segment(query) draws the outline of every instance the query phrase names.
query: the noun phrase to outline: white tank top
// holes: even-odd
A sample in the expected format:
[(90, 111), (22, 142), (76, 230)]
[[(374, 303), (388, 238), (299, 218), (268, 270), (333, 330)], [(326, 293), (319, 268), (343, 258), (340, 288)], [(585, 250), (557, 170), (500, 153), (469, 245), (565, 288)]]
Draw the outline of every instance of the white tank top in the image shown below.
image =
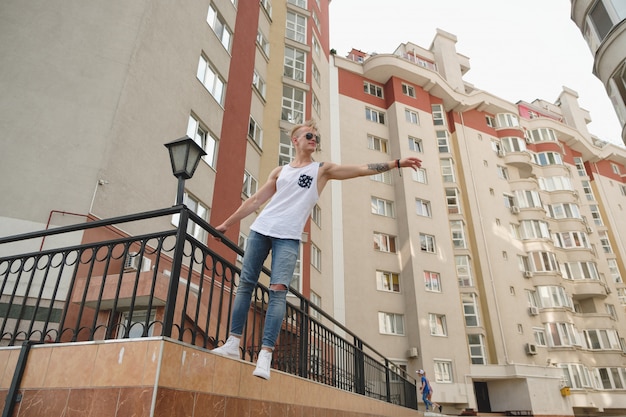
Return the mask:
[(304, 226), (313, 208), (319, 197), (317, 187), (318, 170), (321, 164), (317, 162), (312, 162), (306, 166), (298, 168), (294, 168), (289, 165), (283, 166), (276, 183), (276, 192), (270, 201), (253, 223), (251, 229), (263, 235), (279, 238), (300, 240)]

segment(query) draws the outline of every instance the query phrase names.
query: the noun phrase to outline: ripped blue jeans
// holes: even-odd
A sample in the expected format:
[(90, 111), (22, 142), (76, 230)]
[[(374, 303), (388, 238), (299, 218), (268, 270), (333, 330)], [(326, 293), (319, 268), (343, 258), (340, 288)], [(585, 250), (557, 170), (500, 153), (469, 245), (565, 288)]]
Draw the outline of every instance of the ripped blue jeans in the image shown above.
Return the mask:
[(269, 301), (265, 319), (262, 343), (262, 347), (273, 349), (279, 333), (286, 310), (286, 295), (292, 279), (299, 252), (300, 241), (292, 239), (283, 239), (266, 236), (251, 230), (243, 260), (243, 265), (232, 313), (230, 333), (236, 336), (242, 336), (251, 302), (252, 295), (257, 285), (263, 264), (271, 249), (272, 254), (270, 286), (274, 284), (283, 284), (286, 290), (278, 290), (270, 289)]

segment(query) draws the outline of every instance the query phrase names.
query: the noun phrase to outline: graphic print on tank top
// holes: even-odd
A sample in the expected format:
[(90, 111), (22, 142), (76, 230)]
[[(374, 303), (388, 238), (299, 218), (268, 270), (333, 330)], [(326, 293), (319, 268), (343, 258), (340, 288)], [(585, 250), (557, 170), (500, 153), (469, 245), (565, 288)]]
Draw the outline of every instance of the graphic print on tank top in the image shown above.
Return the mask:
[(298, 181), (298, 185), (303, 188), (310, 188), (311, 185), (313, 180), (313, 177), (305, 174), (301, 174)]

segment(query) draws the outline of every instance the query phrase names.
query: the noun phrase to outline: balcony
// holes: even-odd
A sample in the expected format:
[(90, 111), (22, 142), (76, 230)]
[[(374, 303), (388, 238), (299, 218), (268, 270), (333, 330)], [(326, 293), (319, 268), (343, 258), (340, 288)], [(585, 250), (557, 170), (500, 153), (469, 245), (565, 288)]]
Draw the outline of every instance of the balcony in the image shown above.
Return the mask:
[[(110, 394), (116, 405), (121, 394), (131, 402), (124, 406), (153, 410), (150, 415), (186, 416), (199, 399), (217, 398), (227, 402), (243, 396), (253, 402), (260, 397), (260, 389), (251, 387), (248, 370), (260, 349), (269, 290), (260, 284), (255, 291), (242, 341), (242, 361), (224, 359), (208, 351), (226, 339), (240, 271), (236, 265), (186, 232), (190, 223), (221, 239), (222, 252), (234, 259), (243, 252), (185, 206), (179, 205), (166, 209), (24, 234), (0, 239), (0, 253), (6, 254), (29, 245), (35, 249), (41, 239), (52, 236), (83, 236), (79, 244), (0, 256), (0, 335), (0, 364), (6, 368), (5, 379), (12, 379), (5, 406), (18, 407), (12, 416), (33, 415), (19, 413), (20, 404), (49, 404), (38, 416), (61, 416), (72, 390), (100, 400)], [(357, 336), (296, 291), (292, 292), (274, 354), (272, 379), (282, 381), (280, 390), (297, 384), (303, 392), (318, 392), (317, 406), (333, 408), (325, 399), (332, 398), (335, 409), (341, 409), (354, 394), (373, 407), (368, 401), (387, 404), (379, 415), (398, 415), (398, 407), (410, 415), (417, 409), (416, 381)], [(132, 236), (125, 235), (119, 226), (127, 223), (168, 224), (173, 215), (179, 215), (179, 227)], [(240, 381), (236, 392), (223, 392), (233, 381)], [(267, 401), (265, 387), (259, 405), (274, 398), (281, 403), (278, 393)], [(54, 398), (46, 398), (43, 391), (56, 392)], [(330, 328), (340, 328), (343, 336), (333, 332)], [(68, 239), (49, 239), (50, 244)], [(265, 280), (272, 272), (264, 268)], [(181, 409), (172, 412), (173, 402)], [(188, 370), (188, 376), (180, 374), (183, 368)], [(311, 311), (322, 319), (312, 318)], [(239, 410), (230, 415), (241, 415)]]

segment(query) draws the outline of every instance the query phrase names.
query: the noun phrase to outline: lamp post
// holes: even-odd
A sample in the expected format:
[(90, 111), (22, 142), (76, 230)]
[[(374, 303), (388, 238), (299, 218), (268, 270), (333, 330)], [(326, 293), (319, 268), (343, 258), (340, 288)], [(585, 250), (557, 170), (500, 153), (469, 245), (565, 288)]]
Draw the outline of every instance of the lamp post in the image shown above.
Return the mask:
[(184, 187), (185, 180), (192, 177), (202, 156), (206, 155), (206, 152), (192, 139), (188, 136), (185, 136), (165, 144), (169, 151), (173, 175), (178, 178), (178, 188), (177, 192), (176, 205), (180, 205), (183, 201)]

